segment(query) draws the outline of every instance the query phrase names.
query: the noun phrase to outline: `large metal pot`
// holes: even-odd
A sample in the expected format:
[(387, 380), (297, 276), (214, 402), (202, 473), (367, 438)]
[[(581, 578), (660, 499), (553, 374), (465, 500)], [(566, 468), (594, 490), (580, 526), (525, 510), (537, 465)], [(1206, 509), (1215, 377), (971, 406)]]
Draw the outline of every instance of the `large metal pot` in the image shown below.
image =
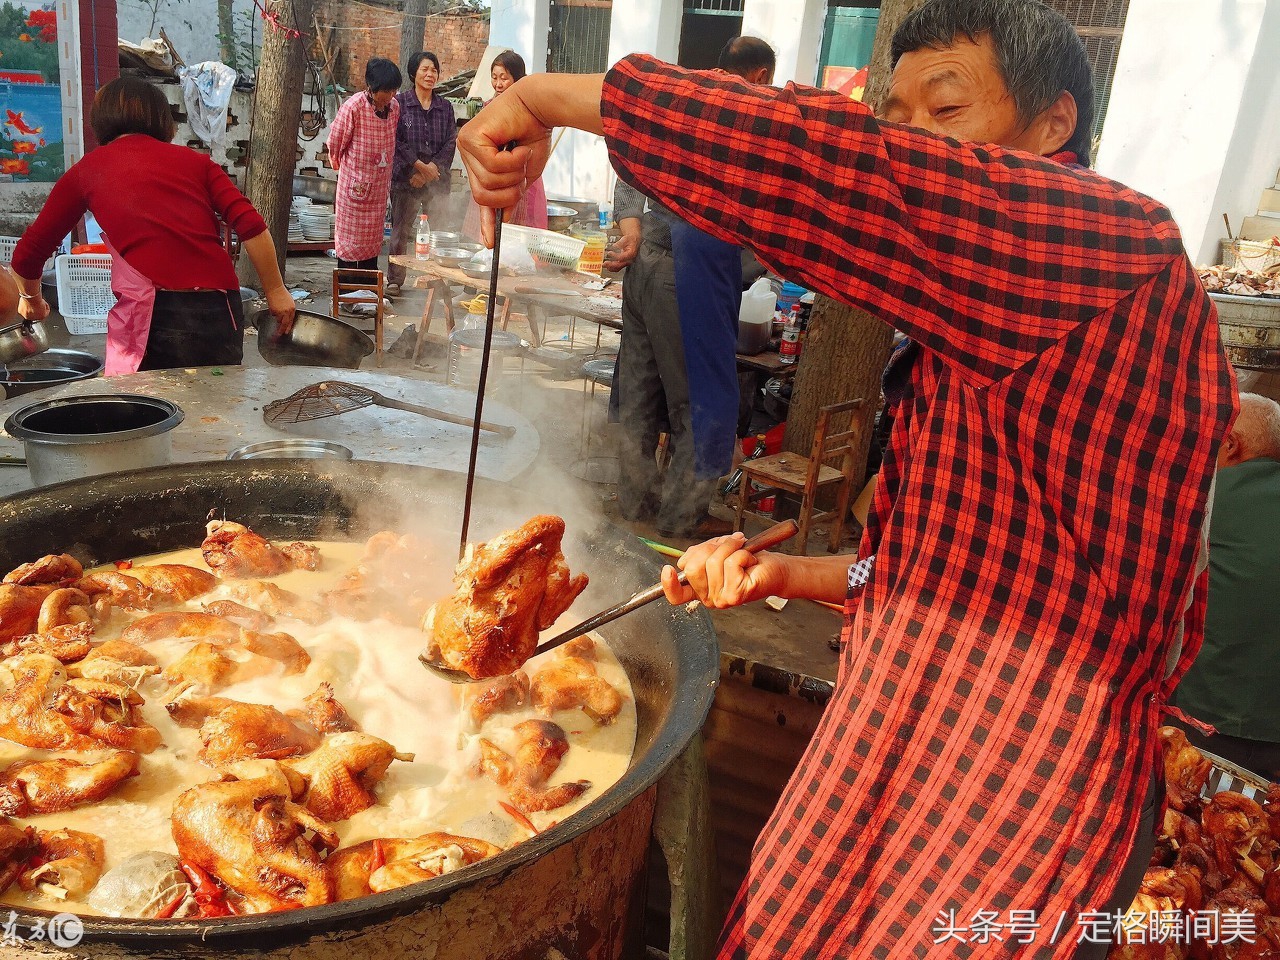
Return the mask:
[(1280, 370), (1280, 300), (1260, 297), (1246, 297), (1213, 293), (1209, 295), (1214, 302), (1218, 313), (1220, 333), (1230, 363), (1245, 369), (1265, 371)]
[(76, 350), (55, 348), (17, 362), (7, 364), (7, 374), (0, 379), (0, 396), (14, 397), (50, 387), (63, 385), (99, 376), (104, 370), (104, 360), (93, 353)]
[(293, 196), (304, 196), (314, 200), (332, 204), (336, 202), (336, 193), (337, 185), (336, 180), (331, 180), (320, 177), (295, 175), (293, 179), (292, 192)]
[[(705, 721), (718, 675), (718, 656), (708, 616), (658, 602), (601, 630), (626, 667), (637, 699), (638, 731), (636, 751), (625, 777), (597, 801), (529, 841), (458, 873), (368, 898), (302, 910), (199, 923), (84, 918), (84, 941), (72, 949), (59, 949), (42, 940), (0, 948), (0, 958), (46, 952), (64, 958), (198, 957), (237, 952), (260, 960), (428, 955), (436, 960), (542, 960), (559, 955), (586, 960), (643, 955), (638, 935), (654, 783)], [(260, 460), (186, 465), (105, 476), (17, 495), (0, 503), (0, 570), (51, 552), (69, 551), (86, 562), (103, 562), (191, 545), (202, 536), (204, 519), (212, 507), (274, 538), (362, 538), (381, 528), (427, 531), (447, 549), (458, 528), (463, 476), (402, 465), (330, 461), (304, 463)], [(570, 517), (566, 553), (572, 567), (592, 575), (581, 609), (602, 609), (656, 580), (659, 566), (638, 542), (607, 524)], [(473, 535), (480, 540), (548, 508), (548, 502), (506, 485), (477, 480)], [(19, 912), (18, 936), (49, 914)]]
[(8, 435), (23, 441), (30, 475), (37, 486), (60, 483), (98, 474), (168, 464), (171, 450), (169, 432), (183, 421), (183, 411), (171, 401), (138, 394), (107, 394), (66, 397), (32, 404), (12, 414), (3, 425)]

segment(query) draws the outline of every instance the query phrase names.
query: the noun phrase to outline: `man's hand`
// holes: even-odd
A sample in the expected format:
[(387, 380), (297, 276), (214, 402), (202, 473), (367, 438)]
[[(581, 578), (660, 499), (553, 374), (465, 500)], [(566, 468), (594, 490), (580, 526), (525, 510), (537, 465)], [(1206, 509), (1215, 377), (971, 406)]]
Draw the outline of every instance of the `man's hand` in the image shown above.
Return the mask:
[(610, 271), (619, 271), (630, 265), (634, 260), (639, 250), (642, 237), (640, 221), (634, 218), (628, 218), (618, 224), (623, 234), (607, 249), (603, 265), (604, 269)]
[(284, 335), (290, 332), (294, 324), (297, 308), (296, 303), (286, 287), (280, 286), (266, 292), (267, 307), (278, 322), (278, 333)]
[(747, 539), (743, 533), (736, 533), (729, 536), (717, 538), (689, 548), (676, 566), (686, 574), (688, 587), (678, 584), (676, 568), (667, 565), (662, 571), (662, 583), (667, 600), (675, 606), (697, 599), (712, 608), (726, 608), (740, 605), (772, 595), (785, 595), (789, 557), (767, 552), (753, 554), (741, 548)]
[[(463, 126), (458, 137), (458, 149), (468, 172), (473, 198), (484, 208), (511, 209), (519, 200), (527, 183), (541, 175), (549, 157), (552, 126), (570, 126), (603, 134), (600, 104), (603, 75), (535, 74), (520, 80)], [(493, 209), (483, 210), (482, 233), (486, 246), (493, 246)]]

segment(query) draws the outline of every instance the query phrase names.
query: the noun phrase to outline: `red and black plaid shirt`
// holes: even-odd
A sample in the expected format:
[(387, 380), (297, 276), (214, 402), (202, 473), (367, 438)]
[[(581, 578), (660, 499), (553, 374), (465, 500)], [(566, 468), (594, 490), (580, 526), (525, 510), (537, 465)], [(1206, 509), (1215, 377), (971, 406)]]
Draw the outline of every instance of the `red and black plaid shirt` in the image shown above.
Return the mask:
[[(834, 93), (792, 86), (777, 92), (630, 56), (607, 75), (603, 113), (611, 158), (622, 177), (714, 236), (748, 243), (769, 267), (827, 295), (873, 312), (919, 342), (862, 552), (878, 554), (871, 579), (848, 621), (839, 683), (819, 729), (764, 833), (723, 935), (722, 956), (781, 957), (1072, 956), (1081, 932), (1076, 915), (1099, 908), (1115, 889), (1152, 775), (1165, 662), (1185, 607), (1216, 450), (1234, 415), (1234, 385), (1213, 312), (1164, 207), (1100, 176), (1016, 151), (964, 143), (877, 121), (866, 107)], [(982, 911), (1006, 924), (1014, 911), (1034, 911), (1040, 928), (1031, 944), (958, 935), (939, 943), (942, 918), (967, 931)]]

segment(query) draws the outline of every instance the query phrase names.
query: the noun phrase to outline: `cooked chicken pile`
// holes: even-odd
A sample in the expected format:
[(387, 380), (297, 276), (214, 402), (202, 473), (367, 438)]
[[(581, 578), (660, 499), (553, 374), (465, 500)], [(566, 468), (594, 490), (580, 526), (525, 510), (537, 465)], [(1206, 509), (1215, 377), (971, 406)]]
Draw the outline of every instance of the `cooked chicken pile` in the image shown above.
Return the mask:
[(571, 576), (560, 546), (566, 525), (560, 517), (536, 516), (519, 528), (472, 547), (457, 568), (454, 578), (459, 587), (454, 595), (436, 603), (423, 618), (423, 630), (429, 634), (428, 657), (480, 680), (512, 673), (533, 656), (541, 631), (550, 628), (588, 584), (586, 575)]
[[(1161, 728), (1167, 789), (1167, 807), (1150, 868), (1124, 922), (1124, 929), (1133, 931), (1130, 941), (1111, 948), (1110, 960), (1260, 960), (1280, 957), (1280, 786), (1272, 784), (1259, 801), (1230, 790), (1202, 797), (1213, 765), (1174, 727)], [(1177, 926), (1183, 933), (1178, 936), (1152, 937), (1152, 931), (1163, 928), (1169, 934)], [(1250, 918), (1242, 921), (1222, 920), (1227, 914)], [(1198, 936), (1195, 923), (1187, 918), (1201, 917)]]
[(1220, 265), (1213, 266), (1199, 266), (1198, 272), (1206, 291), (1239, 296), (1262, 297), (1280, 297), (1280, 273), (1274, 269), (1264, 272), (1241, 267), (1227, 267)]
[[(290, 631), (340, 618), (418, 625), (430, 597), (427, 551), (414, 539), (383, 532), (370, 538), (358, 563), (318, 602), (259, 578), (318, 568), (321, 552), (311, 544), (276, 545), (239, 523), (214, 521), (201, 548), (207, 570), (179, 564), (117, 564), (116, 570), (87, 571), (70, 555), (50, 555), (12, 570), (0, 585), (0, 738), (27, 749), (0, 772), (0, 894), (12, 887), (47, 897), (50, 908), (70, 898), (112, 915), (152, 918), (221, 916), (310, 906), (375, 893), (440, 876), (501, 852), (500, 845), (443, 831), (343, 845), (336, 826), (380, 803), (379, 788), (393, 764), (412, 763), (414, 756), (363, 730), (328, 682), (320, 682), (297, 710), (235, 699), (234, 685), (266, 676), (304, 680), (313, 656)], [(587, 780), (552, 781), (571, 745), (565, 731), (550, 718), (555, 710), (579, 710), (595, 724), (608, 724), (618, 715), (625, 697), (595, 673), (595, 645), (585, 637), (531, 677), (523, 672), (499, 677), (461, 694), (477, 760), (463, 776), (494, 783), (512, 829), (537, 831), (528, 816), (559, 809), (592, 789)], [(585, 578), (570, 579), (559, 548), (564, 522), (544, 516), (478, 550), (470, 562), (471, 595), (497, 603), (485, 623), (490, 635), (512, 623), (514, 640), (497, 653), (469, 653), (476, 664), (525, 663), (539, 628), (550, 624), (585, 585)], [(150, 760), (168, 751), (199, 759), (209, 777), (178, 794), (170, 824), (176, 853), (146, 850), (106, 870), (112, 837), (21, 822), (100, 803), (164, 771)], [(170, 744), (144, 714), (161, 706), (185, 741)], [(539, 718), (503, 725), (500, 715), (536, 709)], [(409, 654), (404, 669), (420, 670)]]

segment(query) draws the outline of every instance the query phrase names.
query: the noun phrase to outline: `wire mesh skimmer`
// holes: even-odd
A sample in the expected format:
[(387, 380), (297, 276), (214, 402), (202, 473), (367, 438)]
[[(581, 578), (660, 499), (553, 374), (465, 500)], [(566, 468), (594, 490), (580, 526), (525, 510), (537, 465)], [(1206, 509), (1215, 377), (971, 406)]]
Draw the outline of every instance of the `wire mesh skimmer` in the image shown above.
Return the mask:
[[(264, 420), (273, 424), (302, 422), (340, 415), (355, 410), (374, 405), (413, 413), (450, 423), (471, 427), (475, 424), (472, 419), (432, 408), (387, 397), (371, 389), (339, 381), (322, 381), (303, 388), (286, 398), (268, 403), (263, 410)], [(516, 428), (481, 421), (480, 429), (506, 437), (513, 436)]]

